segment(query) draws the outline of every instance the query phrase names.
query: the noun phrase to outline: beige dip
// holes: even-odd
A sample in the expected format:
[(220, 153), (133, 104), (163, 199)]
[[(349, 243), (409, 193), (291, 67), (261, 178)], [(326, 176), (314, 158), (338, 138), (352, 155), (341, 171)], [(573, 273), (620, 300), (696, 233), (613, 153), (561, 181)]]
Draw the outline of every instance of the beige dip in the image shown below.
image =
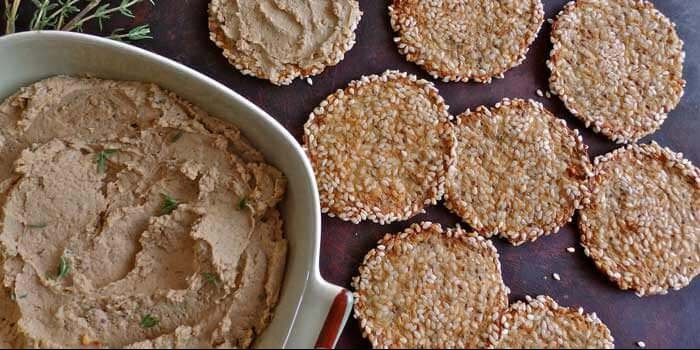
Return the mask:
[(327, 66), (335, 65), (343, 59), (344, 55), (355, 43), (355, 30), (361, 18), (362, 13), (356, 0), (262, 0), (258, 1), (226, 0), (212, 0), (210, 7), (210, 27), (213, 41), (224, 50), (224, 54), (243, 73), (266, 79), (278, 85), (288, 85), (295, 78), (319, 74)]
[(39, 347), (248, 347), (268, 324), (280, 290), (288, 250), (277, 205), (284, 194), (287, 181), (279, 171), (264, 163), (263, 156), (250, 146), (235, 127), (210, 116), (153, 84), (55, 76), (23, 89), (0, 105), (0, 282), (0, 347)]

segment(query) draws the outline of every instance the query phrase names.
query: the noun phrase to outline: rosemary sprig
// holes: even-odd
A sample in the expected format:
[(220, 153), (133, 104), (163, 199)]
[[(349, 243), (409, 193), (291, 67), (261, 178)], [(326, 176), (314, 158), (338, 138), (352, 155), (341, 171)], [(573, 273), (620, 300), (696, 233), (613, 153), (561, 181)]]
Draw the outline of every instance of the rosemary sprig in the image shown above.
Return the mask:
[(111, 39), (119, 41), (129, 40), (130, 41), (135, 41), (147, 39), (152, 39), (150, 28), (148, 25), (142, 25), (134, 28), (125, 33), (123, 28), (116, 29), (110, 36)]
[(57, 0), (56, 2), (52, 2), (52, 0), (31, 0), (37, 8), (29, 27), (33, 30), (56, 29), (60, 29), (67, 18), (79, 12), (80, 10), (77, 6), (79, 0)]
[(6, 13), (5, 11), (6, 23), (6, 34), (10, 34), (15, 32), (15, 23), (17, 18), (17, 14), (19, 7), (21, 3), (21, 0), (12, 0), (12, 4), (10, 6), (10, 0), (4, 0), (5, 7)]
[(107, 149), (102, 151), (97, 154), (96, 159), (98, 169), (98, 173), (102, 174), (106, 171), (106, 167), (108, 158), (112, 156), (118, 152), (118, 150), (111, 149)]
[(142, 317), (142, 319), (140, 323), (141, 327), (145, 329), (149, 329), (154, 327), (159, 324), (159, 320), (155, 317), (149, 314), (147, 314)]
[(168, 194), (162, 193), (161, 194), (163, 201), (161, 207), (161, 214), (164, 215), (170, 214), (177, 208), (179, 204), (177, 200)]
[[(102, 22), (110, 18), (112, 14), (118, 12), (127, 17), (134, 18), (132, 7), (144, 1), (145, 0), (122, 0), (119, 5), (113, 7), (109, 4), (100, 4), (103, 0), (92, 0), (89, 5), (69, 22), (65, 26), (62, 30), (71, 31), (81, 28), (86, 23), (92, 20), (97, 20), (101, 30), (102, 28)], [(154, 6), (155, 4), (153, 0), (149, 0)]]
[[(100, 29), (103, 30), (103, 23), (117, 13), (130, 18), (134, 17), (133, 8), (146, 0), (121, 0), (118, 4), (104, 3), (104, 0), (30, 0), (36, 8), (29, 26), (29, 30), (49, 30), (82, 31), (84, 25), (92, 21), (96, 21)], [(113, 32), (109, 37), (118, 40), (129, 40), (134, 41), (139, 40), (152, 39), (149, 25), (141, 25), (129, 30), (119, 29)], [(7, 19), (6, 34), (14, 33), (16, 30), (15, 25), (19, 6), (22, 0), (4, 0), (6, 10), (4, 15)], [(154, 0), (148, 0), (151, 4), (155, 5)]]
[(56, 279), (61, 279), (67, 277), (71, 270), (70, 261), (64, 256), (63, 255), (60, 259), (59, 266), (58, 264)]

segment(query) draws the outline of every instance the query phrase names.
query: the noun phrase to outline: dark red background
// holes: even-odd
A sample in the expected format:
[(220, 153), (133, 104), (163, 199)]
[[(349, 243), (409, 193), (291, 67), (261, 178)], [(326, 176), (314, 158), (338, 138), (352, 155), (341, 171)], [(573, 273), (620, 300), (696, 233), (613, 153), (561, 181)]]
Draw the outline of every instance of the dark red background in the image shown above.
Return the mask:
[[(386, 8), (389, 2), (382, 0), (359, 0), (364, 14), (359, 27), (357, 44), (339, 65), (314, 78), (314, 86), (299, 80), (289, 87), (277, 87), (265, 81), (243, 76), (226, 62), (217, 48), (209, 41), (206, 17), (207, 0), (158, 0), (155, 8), (145, 4), (137, 7), (135, 23), (151, 23), (155, 39), (141, 42), (137, 45), (188, 65), (218, 80), (259, 105), (300, 139), (303, 125), (312, 109), (330, 93), (362, 75), (382, 72), (387, 69), (398, 69), (429, 78), (425, 73), (399, 55), (393, 42)], [(511, 300), (521, 299), (526, 295), (547, 294), (565, 305), (582, 306), (589, 312), (596, 312), (610, 328), (619, 348), (633, 347), (641, 339), (650, 347), (670, 347), (699, 348), (700, 343), (700, 284), (696, 281), (683, 290), (664, 296), (638, 298), (631, 292), (620, 291), (595, 269), (593, 264), (578, 248), (575, 254), (568, 253), (565, 248), (578, 245), (577, 230), (570, 224), (556, 234), (517, 248), (495, 239), (501, 258), (505, 282), (512, 290)], [(455, 115), (482, 104), (493, 104), (505, 97), (522, 97), (539, 99), (558, 116), (567, 120), (570, 126), (582, 131), (592, 157), (608, 152), (618, 146), (584, 128), (583, 124), (571, 117), (557, 98), (547, 99), (536, 96), (536, 89), (547, 90), (548, 71), (545, 64), (549, 49), (549, 25), (545, 23), (525, 62), (521, 66), (506, 73), (504, 80), (496, 80), (490, 85), (454, 83), (436, 83)], [(653, 140), (680, 152), (696, 164), (700, 164), (700, 145), (697, 140), (700, 135), (700, 80), (698, 76), (700, 65), (700, 0), (657, 0), (656, 6), (675, 22), (686, 46), (685, 78), (688, 82), (685, 96), (659, 132), (643, 141)], [(406, 222), (385, 226), (368, 223), (356, 225), (324, 217), (321, 265), (322, 275), (331, 282), (348, 287), (364, 255), (384, 233), (401, 231), (410, 224)], [(370, 344), (363, 339), (357, 322), (351, 319), (338, 345), (343, 348), (367, 348)], [(431, 220), (451, 226), (460, 221), (441, 206), (436, 206), (409, 222)], [(565, 0), (545, 0), (546, 18), (553, 17), (563, 6)], [(128, 20), (116, 17), (105, 27), (105, 31), (133, 25)], [(26, 0), (19, 24), (27, 22), (26, 14), (33, 7)], [(550, 275), (555, 272), (561, 275), (562, 281), (554, 281)]]

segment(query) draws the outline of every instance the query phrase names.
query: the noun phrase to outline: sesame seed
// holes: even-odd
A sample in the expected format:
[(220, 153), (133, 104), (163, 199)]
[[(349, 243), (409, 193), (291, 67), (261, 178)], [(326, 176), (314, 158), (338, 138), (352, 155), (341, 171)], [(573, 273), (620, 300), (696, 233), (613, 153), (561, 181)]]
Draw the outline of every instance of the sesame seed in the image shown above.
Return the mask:
[(570, 253), (574, 253), (576, 251), (574, 247), (570, 247), (566, 249), (568, 250), (567, 251)]
[(639, 341), (635, 344), (640, 348), (646, 348), (646, 343), (642, 341)]
[(561, 280), (561, 278), (559, 274), (557, 273), (553, 273), (552, 276), (554, 280), (559, 281)]

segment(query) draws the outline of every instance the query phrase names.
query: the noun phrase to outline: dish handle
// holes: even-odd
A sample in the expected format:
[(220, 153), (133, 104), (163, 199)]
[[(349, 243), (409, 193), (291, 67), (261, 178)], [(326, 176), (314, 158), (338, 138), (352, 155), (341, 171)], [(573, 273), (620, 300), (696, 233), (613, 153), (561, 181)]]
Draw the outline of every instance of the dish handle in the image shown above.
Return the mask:
[(295, 333), (307, 334), (312, 340), (309, 342), (315, 342), (314, 349), (331, 349), (335, 348), (339, 337), (350, 315), (353, 304), (353, 296), (351, 292), (343, 288), (329, 283), (321, 279), (316, 283), (312, 283), (306, 291), (302, 304), (302, 311), (295, 323)]

